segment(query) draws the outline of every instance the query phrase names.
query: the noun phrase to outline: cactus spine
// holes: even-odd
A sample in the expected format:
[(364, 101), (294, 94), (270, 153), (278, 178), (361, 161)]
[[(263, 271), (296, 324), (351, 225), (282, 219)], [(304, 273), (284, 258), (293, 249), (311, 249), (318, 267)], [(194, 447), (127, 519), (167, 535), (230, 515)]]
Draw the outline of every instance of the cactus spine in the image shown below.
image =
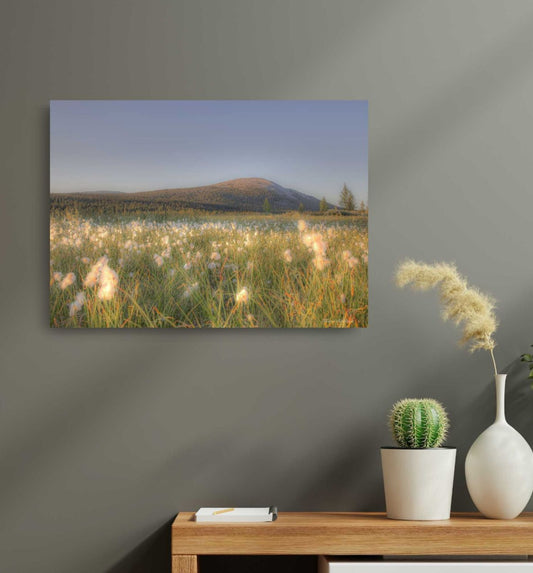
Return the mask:
[(443, 407), (438, 401), (431, 399), (405, 399), (395, 403), (390, 413), (389, 423), (392, 433), (398, 445), (403, 448), (430, 448), (439, 447), (445, 440), (449, 424), (447, 414)]

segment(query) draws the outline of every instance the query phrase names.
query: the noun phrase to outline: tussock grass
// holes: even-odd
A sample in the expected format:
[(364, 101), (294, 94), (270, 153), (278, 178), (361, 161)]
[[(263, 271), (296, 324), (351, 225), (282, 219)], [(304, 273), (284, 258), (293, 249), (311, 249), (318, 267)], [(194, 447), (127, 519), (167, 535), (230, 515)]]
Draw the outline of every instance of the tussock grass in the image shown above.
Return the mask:
[[(235, 215), (173, 218), (168, 220), (133, 220), (123, 217), (102, 219), (52, 214), (50, 224), (50, 325), (54, 327), (131, 328), (200, 327), (223, 328), (265, 328), (366, 327), (368, 319), (368, 284), (367, 279), (368, 239), (366, 217), (308, 217), (305, 226), (293, 216)], [(108, 301), (99, 296), (99, 286), (84, 286), (83, 281), (101, 258), (118, 277), (118, 285), (106, 285), (115, 293)], [(74, 273), (77, 281), (61, 289), (62, 282), (67, 273)], [(71, 305), (79, 292), (85, 293), (83, 305)]]

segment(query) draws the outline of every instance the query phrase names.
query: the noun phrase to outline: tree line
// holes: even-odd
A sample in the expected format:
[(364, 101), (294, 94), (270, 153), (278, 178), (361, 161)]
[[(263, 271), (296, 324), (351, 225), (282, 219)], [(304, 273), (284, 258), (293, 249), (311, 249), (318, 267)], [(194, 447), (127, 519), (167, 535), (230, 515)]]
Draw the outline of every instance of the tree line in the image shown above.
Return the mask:
[[(340, 193), (339, 201), (339, 205), (342, 210), (349, 211), (354, 211), (367, 212), (368, 207), (364, 200), (357, 202), (353, 193), (344, 182), (343, 188)], [(330, 209), (328, 203), (325, 197), (322, 197), (319, 207), (319, 212), (324, 213)], [(270, 203), (266, 197), (263, 204), (263, 211), (266, 213), (271, 213), (271, 208)], [(300, 203), (298, 211), (302, 213), (306, 210), (302, 202)]]
[[(339, 201), (339, 205), (341, 209), (348, 211), (358, 211), (367, 212), (368, 207), (363, 199), (359, 203), (355, 198), (353, 193), (345, 183), (340, 193)], [(322, 197), (320, 204), (320, 212), (327, 212), (329, 208), (327, 201), (325, 197)]]

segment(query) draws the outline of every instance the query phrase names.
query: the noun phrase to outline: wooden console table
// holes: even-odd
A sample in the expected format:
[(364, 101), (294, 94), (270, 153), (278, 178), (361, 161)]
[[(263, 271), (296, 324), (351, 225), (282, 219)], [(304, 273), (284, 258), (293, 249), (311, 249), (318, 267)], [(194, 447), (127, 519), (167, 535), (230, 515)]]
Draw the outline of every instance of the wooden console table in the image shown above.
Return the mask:
[(455, 513), (450, 520), (426, 522), (389, 520), (383, 513), (294, 513), (280, 512), (277, 521), (270, 523), (235, 524), (229, 523), (195, 523), (193, 513), (179, 513), (172, 526), (172, 573), (197, 573), (199, 556), (206, 555), (349, 555), (357, 556), (376, 555), (478, 555), (483, 556), (502, 555), (533, 555), (533, 513), (526, 513), (515, 519), (507, 521), (486, 519), (475, 513)]

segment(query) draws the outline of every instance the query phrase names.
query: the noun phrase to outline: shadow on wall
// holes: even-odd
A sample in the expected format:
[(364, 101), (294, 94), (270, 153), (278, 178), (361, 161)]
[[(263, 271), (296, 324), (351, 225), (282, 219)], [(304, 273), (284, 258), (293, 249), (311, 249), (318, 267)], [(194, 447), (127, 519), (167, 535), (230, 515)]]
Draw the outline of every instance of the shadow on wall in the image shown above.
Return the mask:
[[(315, 556), (206, 556), (201, 558), (200, 565), (202, 573), (265, 573), (273, 571), (280, 573), (310, 573), (316, 570), (317, 560)], [(105, 573), (169, 573), (171, 569), (171, 529), (172, 519), (157, 530), (123, 558), (109, 569)]]
[(109, 569), (106, 573), (168, 573), (171, 569), (171, 529), (172, 519), (163, 525), (123, 558)]
[[(43, 152), (40, 156), (41, 164), (41, 181), (46, 182), (47, 187), (43, 193), (39, 194), (39, 199), (42, 203), (39, 207), (39, 212), (47, 215), (38, 219), (40, 228), (37, 230), (43, 239), (39, 242), (44, 252), (39, 257), (39, 261), (42, 267), (40, 276), (46, 277), (47, 282), (50, 271), (50, 198), (50, 108), (47, 106), (41, 109), (40, 119), (42, 123), (40, 127), (40, 135), (42, 138), (42, 146)], [(43, 314), (43, 319), (42, 324), (49, 324), (50, 311), (49, 306), (49, 288), (41, 288), (39, 292), (41, 300), (41, 307)]]
[[(205, 556), (200, 559), (200, 568), (203, 573), (265, 573), (273, 571), (280, 573), (310, 573), (316, 570), (317, 557), (313, 556)], [(105, 573), (169, 573), (171, 569), (171, 520), (158, 529), (137, 547), (109, 569)]]

